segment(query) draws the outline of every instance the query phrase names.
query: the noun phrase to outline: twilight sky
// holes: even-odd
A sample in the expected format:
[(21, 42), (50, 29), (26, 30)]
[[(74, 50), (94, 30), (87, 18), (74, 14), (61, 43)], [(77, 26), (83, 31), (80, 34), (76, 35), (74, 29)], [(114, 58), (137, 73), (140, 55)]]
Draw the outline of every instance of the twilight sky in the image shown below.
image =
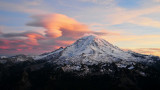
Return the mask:
[(81, 37), (85, 34), (92, 33), (98, 35), (102, 37), (111, 43), (123, 49), (130, 49), (137, 52), (142, 53), (148, 54), (159, 55), (160, 57), (160, 0), (0, 0), (0, 55), (30, 54), (30, 55), (34, 54), (38, 54), (46, 52), (52, 51), (60, 47), (64, 47), (69, 45), (73, 43), (77, 39)]

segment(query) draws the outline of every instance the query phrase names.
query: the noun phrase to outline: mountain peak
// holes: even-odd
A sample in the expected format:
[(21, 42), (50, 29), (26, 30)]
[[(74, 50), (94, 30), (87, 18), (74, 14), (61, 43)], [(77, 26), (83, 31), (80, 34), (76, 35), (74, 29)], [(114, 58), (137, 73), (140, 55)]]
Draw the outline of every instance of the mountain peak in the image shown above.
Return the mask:
[(98, 39), (103, 39), (97, 35), (93, 34), (86, 34), (81, 38), (79, 39), (87, 39), (91, 40)]
[(98, 36), (99, 35), (90, 34), (89, 35), (85, 35), (85, 36), (79, 39), (73, 44), (70, 46), (76, 46), (76, 48), (82, 48), (83, 47), (85, 49), (90, 48), (94, 50), (96, 48), (102, 48), (102, 50), (105, 48), (110, 48), (119, 49), (120, 50), (118, 47), (113, 45), (104, 39)]
[(79, 39), (73, 44), (69, 46), (64, 49), (62, 54), (61, 57), (62, 58), (66, 58), (71, 59), (71, 58), (75, 60), (75, 58), (77, 58), (85, 55), (88, 58), (90, 58), (90, 60), (99, 60), (101, 61), (112, 60), (114, 59), (110, 57), (114, 57), (122, 59), (127, 59), (132, 56), (130, 55), (117, 47), (111, 44), (105, 40), (101, 38), (96, 35), (85, 35), (85, 36)]
[[(89, 46), (90, 45), (96, 46), (101, 45), (108, 44), (110, 43), (105, 40), (96, 35), (92, 34), (86, 34), (88, 35), (83, 35), (85, 36), (81, 38), (76, 41), (73, 45), (80, 46), (80, 47), (85, 46)], [(94, 44), (95, 45), (93, 45), (93, 44)], [(110, 45), (111, 45), (112, 44), (110, 44)]]

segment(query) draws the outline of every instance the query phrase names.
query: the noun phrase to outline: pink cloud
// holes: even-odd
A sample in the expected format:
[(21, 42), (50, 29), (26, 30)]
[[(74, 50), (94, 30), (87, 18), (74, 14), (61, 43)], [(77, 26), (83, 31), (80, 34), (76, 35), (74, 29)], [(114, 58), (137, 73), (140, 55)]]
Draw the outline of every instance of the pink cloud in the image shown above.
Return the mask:
[(86, 25), (80, 23), (72, 18), (69, 17), (61, 14), (52, 14), (48, 15), (43, 15), (33, 16), (34, 21), (31, 22), (26, 25), (38, 27), (44, 27), (46, 29), (45, 34), (46, 32), (46, 36), (56, 38), (63, 36), (70, 36), (71, 34), (75, 36), (77, 36), (77, 34), (82, 33), (90, 32), (90, 31)]
[(38, 41), (39, 39), (43, 39), (45, 37), (39, 34), (34, 33), (30, 33), (25, 35), (28, 37), (28, 42), (26, 42), (27, 44), (34, 45), (39, 45)]

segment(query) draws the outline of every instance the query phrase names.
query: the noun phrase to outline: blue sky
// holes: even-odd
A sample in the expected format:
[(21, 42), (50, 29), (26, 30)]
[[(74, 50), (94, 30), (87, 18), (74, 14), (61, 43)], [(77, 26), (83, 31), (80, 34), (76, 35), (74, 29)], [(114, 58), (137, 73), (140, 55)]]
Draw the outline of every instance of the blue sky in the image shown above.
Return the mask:
[(135, 8), (140, 8), (141, 6), (141, 0), (116, 0), (119, 7), (120, 6), (121, 7), (130, 9)]
[[(34, 21), (34, 17), (33, 19), (32, 16), (40, 15), (61, 14), (73, 19), (77, 21), (78, 23), (86, 25), (90, 31), (94, 31), (99, 32), (104, 31), (110, 33), (109, 35), (101, 36), (110, 42), (122, 48), (127, 48), (131, 49), (140, 48), (160, 48), (160, 0), (1, 0), (0, 3), (0, 32), (5, 34), (10, 33), (36, 32), (41, 33), (39, 34), (45, 35), (46, 27), (40, 26), (42, 27), (28, 26), (27, 23)], [(0, 37), (1, 41), (3, 39), (9, 39), (4, 37)], [(37, 41), (40, 42), (42, 41)]]

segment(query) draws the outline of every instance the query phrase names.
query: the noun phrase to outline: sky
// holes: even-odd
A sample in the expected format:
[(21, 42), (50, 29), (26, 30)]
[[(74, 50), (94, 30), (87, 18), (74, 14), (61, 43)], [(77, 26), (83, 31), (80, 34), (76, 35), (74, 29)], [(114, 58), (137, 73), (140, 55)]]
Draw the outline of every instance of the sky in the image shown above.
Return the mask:
[(131, 50), (135, 51), (139, 53), (155, 55), (160, 56), (160, 0), (0, 0), (0, 55), (7, 55), (7, 56), (19, 54), (36, 55), (46, 52), (49, 52), (57, 49), (61, 47), (65, 47), (71, 44), (81, 37), (85, 34), (95, 34), (103, 38), (113, 44), (125, 50)]

